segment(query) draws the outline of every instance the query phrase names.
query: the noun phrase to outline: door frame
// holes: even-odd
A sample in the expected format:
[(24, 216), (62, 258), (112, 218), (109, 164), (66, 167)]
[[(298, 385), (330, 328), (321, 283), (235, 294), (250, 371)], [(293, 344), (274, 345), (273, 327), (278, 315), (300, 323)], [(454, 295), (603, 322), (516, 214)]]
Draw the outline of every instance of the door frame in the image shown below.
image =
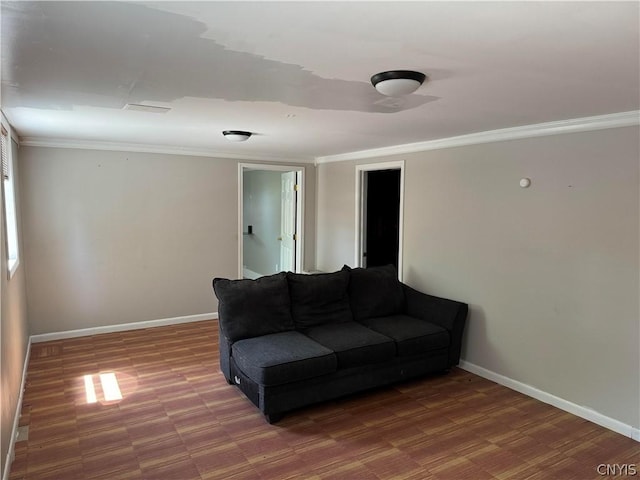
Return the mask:
[(403, 247), (404, 225), (404, 197), (405, 171), (405, 160), (360, 165), (356, 165), (355, 209), (355, 253), (354, 266), (361, 267), (363, 263), (362, 258), (364, 247), (365, 209), (367, 204), (364, 202), (365, 194), (365, 187), (364, 176), (366, 172), (385, 170), (400, 170), (400, 186), (398, 248), (398, 277), (401, 282), (403, 279)]
[(303, 272), (304, 238), (304, 221), (305, 199), (305, 167), (300, 166), (276, 164), (248, 163), (238, 163), (238, 229), (237, 233), (238, 241), (238, 278), (243, 278), (243, 240), (244, 236), (243, 227), (244, 223), (243, 206), (243, 195), (244, 189), (243, 172), (247, 169), (252, 170), (275, 171), (288, 172), (295, 171), (299, 180), (298, 185), (300, 185), (296, 206), (296, 221), (298, 238), (296, 241), (296, 249), (295, 272)]

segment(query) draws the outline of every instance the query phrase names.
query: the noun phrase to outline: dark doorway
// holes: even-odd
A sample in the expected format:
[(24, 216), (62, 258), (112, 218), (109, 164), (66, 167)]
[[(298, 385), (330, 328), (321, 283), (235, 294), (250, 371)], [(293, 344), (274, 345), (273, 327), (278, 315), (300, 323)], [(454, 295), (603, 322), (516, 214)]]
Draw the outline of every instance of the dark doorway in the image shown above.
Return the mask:
[(400, 189), (401, 173), (400, 169), (365, 171), (364, 183), (366, 195), (364, 217), (364, 226), (365, 236), (363, 244), (363, 266), (370, 267), (392, 264), (398, 269), (400, 206)]

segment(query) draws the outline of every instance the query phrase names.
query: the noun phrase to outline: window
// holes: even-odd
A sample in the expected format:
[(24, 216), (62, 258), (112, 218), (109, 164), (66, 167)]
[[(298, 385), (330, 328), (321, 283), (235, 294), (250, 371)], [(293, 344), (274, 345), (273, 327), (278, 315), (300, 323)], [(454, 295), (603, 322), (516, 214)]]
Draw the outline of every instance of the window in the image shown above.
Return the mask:
[(2, 124), (1, 133), (1, 155), (4, 193), (4, 211), (5, 215), (7, 266), (10, 279), (16, 271), (19, 262), (18, 249), (18, 235), (15, 196), (15, 189), (12, 157), (10, 149), (10, 138), (7, 130)]

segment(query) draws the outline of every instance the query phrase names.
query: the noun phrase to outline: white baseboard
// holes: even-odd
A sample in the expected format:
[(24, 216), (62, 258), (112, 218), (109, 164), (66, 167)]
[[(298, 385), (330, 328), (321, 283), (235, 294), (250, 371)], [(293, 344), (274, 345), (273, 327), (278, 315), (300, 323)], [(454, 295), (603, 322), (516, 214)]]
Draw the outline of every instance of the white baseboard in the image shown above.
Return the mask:
[(17, 402), (11, 433), (10, 442), (5, 461), (4, 469), (2, 477), (2, 480), (7, 480), (9, 477), (11, 466), (14, 459), (15, 448), (15, 444), (21, 413), (24, 394), (31, 347), (32, 342), (31, 338), (29, 338), (23, 365), (22, 378), (21, 380), (20, 391)]
[(214, 319), (218, 318), (217, 312), (209, 313), (145, 321), (123, 324), (104, 326), (73, 330), (32, 335), (30, 341), (34, 343), (87, 336), (124, 331), (150, 328), (171, 325), (194, 322)]
[(460, 368), (490, 380), (543, 402), (549, 404), (611, 430), (640, 442), (640, 429), (624, 423), (593, 410), (579, 405), (518, 381), (502, 375), (469, 362), (461, 360), (459, 366)]

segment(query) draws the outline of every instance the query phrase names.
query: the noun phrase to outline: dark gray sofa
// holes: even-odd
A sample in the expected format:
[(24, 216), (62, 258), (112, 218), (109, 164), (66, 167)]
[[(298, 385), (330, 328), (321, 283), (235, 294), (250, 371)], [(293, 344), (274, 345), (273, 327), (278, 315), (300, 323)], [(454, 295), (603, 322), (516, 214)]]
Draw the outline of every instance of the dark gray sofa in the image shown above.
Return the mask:
[(346, 266), (334, 273), (307, 274), (281, 273), (252, 280), (213, 279), (213, 287), (219, 301), (220, 355), (221, 370), (228, 382), (236, 385), (262, 412), (270, 423), (277, 421), (284, 413), (300, 407), (427, 374), (446, 371), (459, 362), (462, 335), (468, 309), (467, 304), (421, 293), (398, 281), (394, 266), (352, 269)]

